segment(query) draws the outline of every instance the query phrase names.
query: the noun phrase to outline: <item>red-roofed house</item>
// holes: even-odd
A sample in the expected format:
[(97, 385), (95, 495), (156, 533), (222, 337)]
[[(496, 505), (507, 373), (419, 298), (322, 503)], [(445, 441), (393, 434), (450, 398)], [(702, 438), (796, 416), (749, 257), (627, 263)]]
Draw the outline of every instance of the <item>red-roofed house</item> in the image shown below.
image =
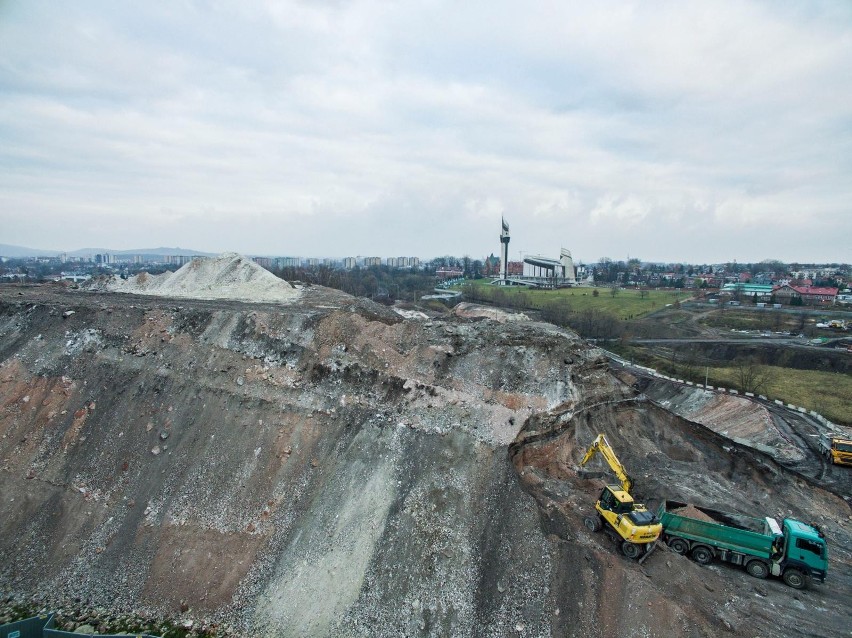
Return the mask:
[(778, 287), (773, 290), (773, 294), (779, 303), (789, 303), (794, 298), (801, 298), (803, 305), (817, 305), (834, 304), (839, 289), (830, 287), (796, 286), (784, 285)]
[(463, 270), (455, 267), (448, 267), (446, 268), (440, 268), (436, 270), (436, 277), (441, 280), (453, 279), (463, 277)]

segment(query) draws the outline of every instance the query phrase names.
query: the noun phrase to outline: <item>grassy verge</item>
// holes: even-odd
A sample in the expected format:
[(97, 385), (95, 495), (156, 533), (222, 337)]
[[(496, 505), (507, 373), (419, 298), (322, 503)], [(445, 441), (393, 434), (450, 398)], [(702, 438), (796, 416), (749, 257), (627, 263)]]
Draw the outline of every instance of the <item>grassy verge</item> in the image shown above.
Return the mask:
[[(833, 422), (852, 425), (852, 376), (839, 373), (811, 370), (799, 370), (774, 366), (760, 366), (763, 370), (768, 370), (770, 378), (763, 393), (770, 398), (777, 399), (818, 412)], [(710, 383), (719, 386), (736, 388), (736, 369), (731, 366), (721, 368), (709, 368)]]
[(706, 315), (699, 320), (703, 325), (716, 328), (743, 330), (758, 330), (802, 332), (808, 328), (812, 328), (816, 322), (814, 318), (801, 313), (796, 314), (773, 309), (759, 309), (748, 311), (733, 311), (729, 309), (722, 309)]
[[(798, 369), (759, 365), (758, 370), (768, 372), (769, 380), (760, 392), (771, 399), (777, 399), (818, 412), (835, 423), (852, 425), (852, 376), (836, 372)], [(634, 348), (614, 342), (606, 345), (608, 349), (629, 360), (656, 369), (664, 374), (703, 384), (706, 374), (709, 385), (741, 390), (737, 384), (738, 370), (736, 366), (717, 366), (706, 368), (702, 365), (677, 363), (662, 356), (652, 356), (647, 350)]]

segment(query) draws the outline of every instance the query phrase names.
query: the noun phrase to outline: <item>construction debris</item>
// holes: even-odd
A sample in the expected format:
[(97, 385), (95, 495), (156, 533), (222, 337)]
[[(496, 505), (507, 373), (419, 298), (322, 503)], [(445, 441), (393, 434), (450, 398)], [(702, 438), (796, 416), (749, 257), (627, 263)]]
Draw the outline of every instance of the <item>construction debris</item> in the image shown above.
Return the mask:
[(698, 509), (693, 504), (688, 504), (687, 506), (672, 510), (672, 512), (678, 515), (707, 522), (715, 523), (717, 521), (704, 512)]

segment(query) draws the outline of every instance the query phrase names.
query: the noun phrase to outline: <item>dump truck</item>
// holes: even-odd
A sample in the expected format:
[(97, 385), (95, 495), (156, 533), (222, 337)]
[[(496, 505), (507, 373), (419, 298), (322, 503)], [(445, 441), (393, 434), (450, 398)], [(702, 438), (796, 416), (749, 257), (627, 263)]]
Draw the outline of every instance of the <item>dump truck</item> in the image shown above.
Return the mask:
[(652, 545), (659, 538), (662, 528), (655, 514), (651, 512), (642, 504), (634, 502), (631, 492), (635, 483), (616, 456), (604, 434), (599, 434), (585, 454), (580, 464), (579, 475), (591, 476), (589, 472), (581, 470), (596, 454), (600, 454), (606, 461), (619, 480), (620, 485), (605, 485), (595, 505), (596, 515), (585, 518), (584, 525), (592, 532), (603, 530), (619, 543), (623, 554), (629, 558), (639, 559), (649, 552)]
[(812, 579), (824, 582), (827, 570), (827, 547), (824, 535), (818, 526), (787, 518), (780, 524), (772, 517), (758, 518), (723, 512), (674, 501), (662, 501), (657, 513), (663, 528), (662, 540), (676, 553), (691, 556), (698, 564), (708, 564), (715, 558), (741, 566), (753, 577), (764, 578), (770, 575), (782, 578), (788, 586), (803, 590)]
[(832, 464), (852, 466), (852, 438), (837, 436), (829, 436), (824, 434), (820, 436), (820, 450)]

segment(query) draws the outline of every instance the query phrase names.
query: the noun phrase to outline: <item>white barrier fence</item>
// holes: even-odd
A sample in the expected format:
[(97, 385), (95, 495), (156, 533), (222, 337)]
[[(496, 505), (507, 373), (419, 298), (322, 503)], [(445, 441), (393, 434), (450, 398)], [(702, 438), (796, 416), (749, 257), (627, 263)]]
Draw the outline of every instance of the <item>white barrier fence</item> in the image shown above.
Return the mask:
[[(657, 378), (684, 385), (724, 394), (739, 395), (738, 390), (711, 386), (675, 378), (659, 373), (656, 369), (634, 364), (604, 349), (597, 346), (611, 359), (624, 366), (643, 371)], [(777, 406), (809, 416), (833, 431), (838, 429), (834, 423), (815, 411), (811, 410), (776, 399), (772, 401)], [(755, 399), (755, 393), (745, 391), (744, 396), (751, 399)], [(764, 394), (757, 397), (764, 401), (770, 401)]]

